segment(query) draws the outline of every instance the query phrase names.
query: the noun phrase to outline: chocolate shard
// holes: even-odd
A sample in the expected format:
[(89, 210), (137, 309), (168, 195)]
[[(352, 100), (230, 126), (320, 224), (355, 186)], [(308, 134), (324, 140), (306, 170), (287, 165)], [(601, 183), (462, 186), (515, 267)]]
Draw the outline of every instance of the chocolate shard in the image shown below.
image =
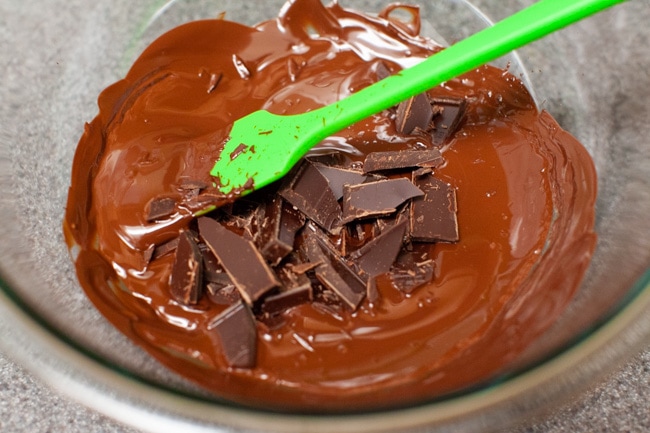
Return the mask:
[(161, 244), (155, 246), (151, 260), (155, 260), (168, 254), (174, 251), (177, 247), (179, 241), (178, 237), (172, 239)]
[(413, 241), (420, 242), (457, 242), (459, 238), (457, 215), (456, 193), (452, 186), (436, 178), (430, 174), (413, 178), (413, 183), (424, 192), (424, 196), (413, 199), (410, 206), (410, 236)]
[(194, 179), (185, 178), (180, 181), (178, 187), (182, 190), (201, 190), (205, 189), (209, 187), (208, 183), (200, 180)]
[(203, 273), (204, 281), (211, 282), (224, 286), (232, 283), (228, 275), (219, 264), (218, 260), (205, 244), (200, 244), (199, 247), (201, 251), (203, 264)]
[(331, 188), (327, 179), (315, 166), (311, 161), (305, 160), (298, 169), (295, 175), (284, 185), (280, 188), (279, 193), (282, 197), (325, 230), (332, 233), (337, 231), (341, 218), (341, 208)]
[(428, 128), (433, 130), (431, 136), (434, 145), (440, 146), (449, 140), (450, 136), (456, 131), (464, 115), (466, 107), (466, 102), (463, 98), (435, 97), (431, 101), (435, 115), (433, 116), (432, 123)]
[(417, 288), (431, 281), (433, 277), (434, 265), (433, 261), (429, 259), (424, 261), (416, 262), (411, 259), (407, 260), (403, 260), (396, 264), (394, 268), (389, 272), (389, 277), (393, 286), (404, 293), (410, 293)]
[(202, 286), (202, 258), (200, 250), (189, 231), (185, 230), (180, 233), (175, 259), (172, 268), (170, 280), (170, 286), (172, 297), (181, 304), (188, 305), (192, 305), (197, 303), (200, 297)]
[(427, 93), (421, 93), (401, 102), (397, 107), (395, 123), (396, 129), (400, 134), (411, 134), (417, 128), (424, 129), (428, 127), (433, 117), (433, 110)]
[(301, 244), (301, 252), (309, 261), (322, 263), (315, 270), (316, 278), (328, 289), (332, 291), (353, 310), (356, 310), (363, 300), (366, 293), (366, 284), (328, 244), (327, 240), (315, 230), (307, 230), (303, 231), (303, 238)]
[(291, 289), (265, 298), (261, 308), (263, 313), (271, 315), (276, 314), (289, 309), (295, 306), (310, 302), (313, 300), (312, 286), (306, 276), (307, 283)]
[(257, 340), (257, 326), (253, 315), (250, 309), (245, 303), (240, 301), (234, 304), (219, 314), (207, 324), (208, 331), (214, 330), (219, 337), (221, 350), (229, 366), (236, 368), (253, 368), (256, 364)]
[(359, 269), (363, 271), (367, 276), (373, 279), (378, 275), (388, 272), (396, 259), (402, 247), (403, 242), (407, 227), (407, 220), (402, 221), (391, 227), (376, 237), (359, 249), (350, 254), (350, 257)]
[(239, 292), (234, 285), (235, 284), (223, 285), (216, 283), (211, 282), (206, 285), (206, 291), (208, 296), (211, 301), (217, 304), (222, 305), (231, 305), (242, 300), (242, 298)]
[(171, 215), (175, 212), (177, 202), (174, 198), (168, 197), (154, 197), (147, 203), (145, 211), (146, 213), (146, 221), (151, 222), (165, 218)]
[(265, 206), (261, 206), (256, 218), (257, 232), (255, 239), (255, 243), (262, 255), (270, 265), (275, 266), (292, 251), (296, 234), (301, 229), (305, 223), (305, 218), (302, 213), (285, 204), (281, 198), (276, 196), (269, 202)]
[(253, 305), (257, 300), (270, 291), (279, 286), (279, 283), (273, 272), (268, 266), (261, 255), (252, 242), (241, 237), (227, 229), (216, 221), (208, 217), (199, 217), (198, 222), (200, 236), (218, 260), (248, 305)]
[(394, 213), (399, 205), (415, 197), (424, 196), (423, 192), (408, 179), (404, 178), (398, 178), (396, 179), (389, 179), (357, 185), (349, 186), (344, 186), (344, 195), (342, 203), (343, 213), (343, 222), (346, 223), (359, 219), (387, 215)]
[(358, 171), (336, 167), (328, 166), (320, 164), (315, 164), (315, 166), (319, 171), (327, 180), (330, 188), (337, 201), (343, 197), (343, 185), (353, 185), (363, 183), (367, 181), (367, 176)]
[(429, 167), (433, 168), (441, 165), (444, 161), (440, 152), (436, 147), (432, 149), (422, 150), (373, 152), (367, 155), (365, 159), (363, 168), (364, 172), (368, 173), (386, 170), (400, 169), (416, 167)]

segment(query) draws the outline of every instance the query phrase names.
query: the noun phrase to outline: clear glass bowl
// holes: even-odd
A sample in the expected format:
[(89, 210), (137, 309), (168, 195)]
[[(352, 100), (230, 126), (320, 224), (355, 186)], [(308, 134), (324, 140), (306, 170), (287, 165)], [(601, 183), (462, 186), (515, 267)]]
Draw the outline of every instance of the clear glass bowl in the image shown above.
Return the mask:
[[(593, 262), (577, 296), (552, 329), (535, 342), (507, 374), (460, 393), (399, 410), (341, 415), (313, 416), (256, 411), (214, 399), (185, 380), (167, 371), (114, 329), (92, 306), (77, 284), (60, 229), (73, 154), (84, 123), (96, 115), (96, 97), (103, 88), (120, 78), (143, 48), (164, 31), (192, 19), (213, 17), (223, 10), (229, 19), (251, 24), (276, 16), (283, 1), (208, 0), (84, 2), (84, 0), (16, 3), (0, 6), (0, 35), (11, 41), (0, 53), (0, 65), (6, 73), (0, 86), (0, 201), (0, 327), (3, 347), (20, 363), (68, 395), (122, 422), (149, 431), (204, 431), (221, 427), (265, 431), (404, 431), (421, 427), (466, 431), (502, 427), (556, 403), (595, 381), (644, 344), (650, 332), (650, 158), (649, 127), (650, 60), (644, 53), (650, 43), (650, 10), (637, 2), (630, 2), (521, 50), (522, 61), (515, 55), (503, 60), (535, 90), (540, 107), (550, 111), (564, 128), (576, 135), (593, 156), (600, 177), (596, 227), (599, 239)], [(477, 31), (488, 23), (480, 11), (462, 0), (421, 1), (424, 34), (448, 44)], [(474, 1), (476, 6), (500, 17), (532, 1)], [(341, 0), (342, 5), (365, 11), (379, 11), (385, 1)]]

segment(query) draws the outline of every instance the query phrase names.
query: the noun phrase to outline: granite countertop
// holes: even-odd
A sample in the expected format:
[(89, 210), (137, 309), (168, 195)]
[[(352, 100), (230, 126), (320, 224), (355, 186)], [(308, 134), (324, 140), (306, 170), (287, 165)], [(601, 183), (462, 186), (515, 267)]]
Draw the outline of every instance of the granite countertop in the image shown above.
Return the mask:
[[(646, 432), (650, 431), (650, 348), (631, 360), (593, 389), (583, 394), (573, 402), (561, 407), (542, 419), (525, 421), (520, 427), (507, 430), (502, 433), (551, 433)], [(138, 433), (138, 431), (120, 424), (59, 395), (33, 376), (0, 353), (0, 433)]]

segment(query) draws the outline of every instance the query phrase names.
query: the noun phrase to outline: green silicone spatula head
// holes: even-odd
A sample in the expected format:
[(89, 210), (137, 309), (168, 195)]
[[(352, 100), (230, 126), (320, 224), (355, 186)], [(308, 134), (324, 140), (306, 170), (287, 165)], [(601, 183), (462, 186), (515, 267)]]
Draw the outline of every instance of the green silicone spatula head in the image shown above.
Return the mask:
[(531, 6), (435, 54), (415, 66), (401, 71), (332, 104), (307, 113), (295, 115), (275, 115), (265, 111), (256, 111), (236, 121), (219, 159), (211, 171), (211, 175), (218, 179), (221, 191), (227, 193), (242, 194), (269, 184), (282, 177), (314, 146), (327, 137), (354, 123), (506, 54), (517, 48), (624, 0), (541, 0)]

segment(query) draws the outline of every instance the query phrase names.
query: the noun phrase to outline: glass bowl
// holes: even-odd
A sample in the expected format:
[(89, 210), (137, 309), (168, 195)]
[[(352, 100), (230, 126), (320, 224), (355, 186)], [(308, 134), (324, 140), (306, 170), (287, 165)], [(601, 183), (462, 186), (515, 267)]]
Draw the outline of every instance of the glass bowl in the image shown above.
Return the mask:
[[(442, 431), (484, 431), (503, 427), (548, 408), (593, 383), (644, 345), (650, 332), (650, 158), (648, 110), (650, 59), (642, 54), (650, 42), (649, 12), (642, 4), (630, 2), (523, 49), (497, 63), (520, 75), (535, 92), (539, 106), (549, 112), (585, 145), (594, 158), (599, 178), (596, 227), (599, 239), (593, 262), (575, 299), (549, 331), (542, 336), (502, 375), (458, 393), (399, 409), (320, 416), (260, 411), (218, 400), (164, 368), (115, 330), (94, 308), (78, 286), (61, 230), (72, 157), (84, 123), (95, 117), (98, 92), (122, 76), (141, 50), (162, 32), (189, 20), (215, 16), (223, 10), (229, 19), (250, 25), (276, 16), (283, 2), (212, 0), (82, 2), (58, 1), (5, 5), (0, 34), (12, 41), (0, 54), (0, 62), (6, 74), (0, 87), (0, 164), (1, 206), (0, 245), (0, 326), (3, 348), (25, 367), (72, 398), (129, 425), (151, 432), (219, 430), (377, 432), (438, 428)], [(532, 1), (488, 1), (440, 0), (421, 3), (424, 34), (442, 43), (451, 43), (477, 31), (489, 22), (480, 9), (498, 18)], [(387, 1), (340, 0), (344, 6), (365, 11), (378, 11)]]

